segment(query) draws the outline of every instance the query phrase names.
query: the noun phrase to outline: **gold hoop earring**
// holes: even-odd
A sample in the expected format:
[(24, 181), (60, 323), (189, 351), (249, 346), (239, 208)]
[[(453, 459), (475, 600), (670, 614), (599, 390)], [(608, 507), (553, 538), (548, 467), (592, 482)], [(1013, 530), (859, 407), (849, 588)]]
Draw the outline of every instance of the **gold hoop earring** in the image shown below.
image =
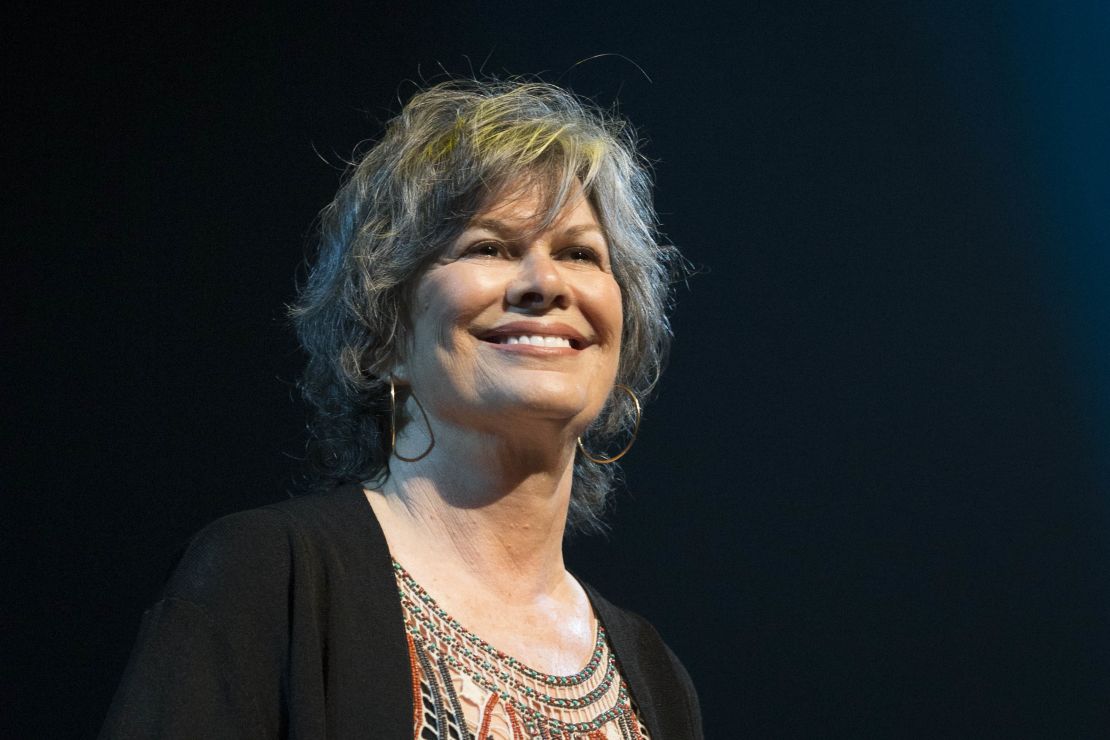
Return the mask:
[(582, 442), (581, 437), (577, 438), (577, 447), (586, 458), (595, 464), (604, 465), (615, 463), (627, 454), (636, 440), (641, 419), (642, 413), (641, 405), (636, 395), (627, 385), (620, 384), (614, 386), (625, 392), (632, 400), (635, 409), (636, 415), (631, 438), (625, 447), (618, 453), (611, 457), (596, 457), (586, 450)]
[(414, 457), (404, 457), (396, 450), (396, 396), (394, 379), (391, 374), (389, 378), (390, 388), (390, 431), (391, 435), (390, 454), (405, 462), (416, 462), (427, 456), (435, 446), (434, 433), (432, 429), (425, 410), (419, 400), (414, 394), (410, 394), (420, 411), (430, 438), (429, 447), (419, 455)]

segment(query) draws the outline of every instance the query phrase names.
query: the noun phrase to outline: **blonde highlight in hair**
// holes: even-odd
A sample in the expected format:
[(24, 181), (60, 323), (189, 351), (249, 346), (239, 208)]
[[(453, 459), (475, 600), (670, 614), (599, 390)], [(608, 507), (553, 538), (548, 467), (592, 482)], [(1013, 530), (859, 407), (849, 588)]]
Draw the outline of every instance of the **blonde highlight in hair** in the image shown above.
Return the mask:
[[(478, 213), (506, 194), (536, 187), (543, 196), (543, 212), (537, 215), (537, 230), (550, 225), (581, 184), (606, 233), (614, 275), (622, 291), (624, 323), (618, 380), (646, 399), (655, 385), (669, 348), (670, 332), (667, 316), (673, 279), (682, 262), (675, 248), (661, 243), (651, 196), (651, 178), (632, 131), (624, 121), (555, 86), (539, 82), (458, 80), (442, 83), (415, 94), (387, 126), (384, 135), (348, 173), (333, 202), (321, 212), (316, 256), (291, 314), (308, 362), (300, 387), (312, 411), (308, 461), (318, 482), (376, 479), (388, 474), (388, 369), (400, 360), (410, 332), (405, 308), (415, 280)], [(616, 470), (577, 458), (569, 519), (572, 530), (598, 530)], [(601, 449), (630, 428), (633, 416), (620, 403), (617, 393), (586, 433), (592, 449)]]

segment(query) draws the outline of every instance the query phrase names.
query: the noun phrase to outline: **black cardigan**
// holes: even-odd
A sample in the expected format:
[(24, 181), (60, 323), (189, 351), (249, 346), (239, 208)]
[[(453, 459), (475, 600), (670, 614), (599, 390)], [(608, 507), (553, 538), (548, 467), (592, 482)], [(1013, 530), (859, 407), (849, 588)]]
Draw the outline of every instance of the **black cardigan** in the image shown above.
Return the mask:
[[(328, 494), (301, 497), (223, 518), (201, 531), (188, 548), (158, 603), (145, 613), (135, 648), (100, 738), (412, 738), (411, 676), (401, 608), (386, 541), (360, 486), (347, 484)], [(683, 740), (703, 737), (697, 696), (687, 673), (651, 625), (635, 614), (619, 609), (585, 585), (593, 607), (606, 630), (630, 690), (653, 740)]]

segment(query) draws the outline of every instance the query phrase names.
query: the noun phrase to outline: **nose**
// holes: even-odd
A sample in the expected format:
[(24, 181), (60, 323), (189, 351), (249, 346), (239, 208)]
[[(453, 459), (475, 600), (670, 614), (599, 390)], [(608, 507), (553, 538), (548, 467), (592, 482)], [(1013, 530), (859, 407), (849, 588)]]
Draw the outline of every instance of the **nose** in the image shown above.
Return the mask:
[(566, 308), (569, 302), (568, 286), (558, 265), (551, 255), (532, 251), (519, 261), (516, 274), (508, 287), (507, 296), (508, 303), (513, 306), (529, 309)]

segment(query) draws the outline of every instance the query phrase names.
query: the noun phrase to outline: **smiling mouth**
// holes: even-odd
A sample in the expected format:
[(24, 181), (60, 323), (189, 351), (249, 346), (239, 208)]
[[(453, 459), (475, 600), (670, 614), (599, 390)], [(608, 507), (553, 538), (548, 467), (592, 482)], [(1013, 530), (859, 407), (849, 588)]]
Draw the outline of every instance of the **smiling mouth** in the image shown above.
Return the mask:
[(541, 353), (545, 350), (554, 352), (583, 350), (596, 342), (584, 336), (572, 326), (558, 321), (515, 320), (492, 328), (480, 329), (473, 332), (476, 337), (485, 342), (506, 347), (521, 348), (534, 348)]
[(540, 347), (580, 349), (580, 343), (575, 340), (566, 337), (545, 335), (504, 335), (485, 338), (484, 341), (502, 345), (526, 345)]
[(567, 347), (576, 348), (571, 340), (563, 336), (544, 336), (534, 335), (532, 336), (501, 336), (497, 337), (497, 344), (528, 344), (534, 347)]

